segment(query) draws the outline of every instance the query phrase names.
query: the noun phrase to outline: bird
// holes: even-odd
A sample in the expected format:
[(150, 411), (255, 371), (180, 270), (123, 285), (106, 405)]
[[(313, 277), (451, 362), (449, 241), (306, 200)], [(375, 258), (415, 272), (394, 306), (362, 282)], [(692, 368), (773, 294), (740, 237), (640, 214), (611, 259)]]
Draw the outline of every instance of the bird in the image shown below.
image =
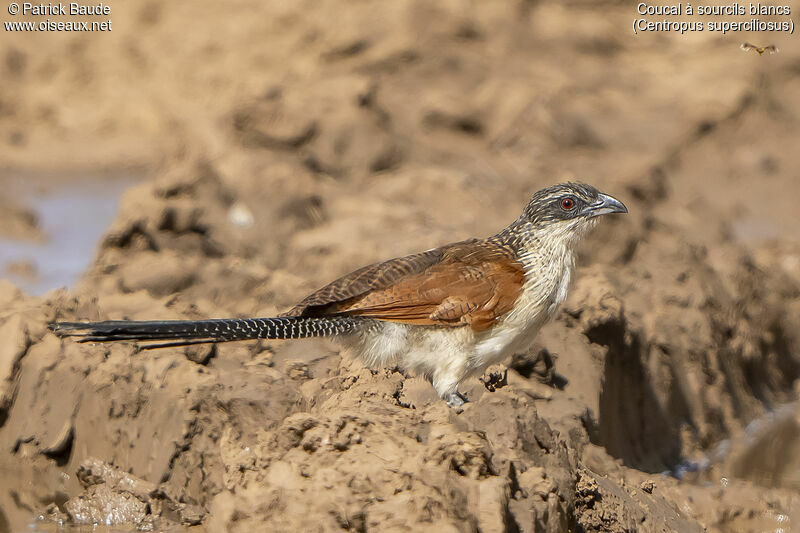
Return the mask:
[(740, 44), (740, 48), (745, 51), (752, 51), (756, 52), (761, 56), (764, 52), (768, 52), (771, 54), (777, 53), (779, 50), (775, 45), (771, 45), (760, 47), (747, 42)]
[(533, 194), (519, 218), (491, 237), (466, 240), (359, 268), (310, 294), (288, 311), (275, 317), (155, 321), (54, 322), (49, 328), (60, 337), (78, 337), (78, 342), (139, 341), (144, 349), (256, 339), (294, 339), (329, 336), (359, 356), (370, 367), (392, 367), (426, 376), (439, 396), (451, 407), (460, 407), (468, 400), (458, 389), (467, 377), (483, 374), (487, 367), (529, 349), (542, 326), (552, 318), (567, 294), (573, 272), (577, 244), (602, 215), (629, 212), (623, 203), (588, 184), (570, 182), (549, 186)]

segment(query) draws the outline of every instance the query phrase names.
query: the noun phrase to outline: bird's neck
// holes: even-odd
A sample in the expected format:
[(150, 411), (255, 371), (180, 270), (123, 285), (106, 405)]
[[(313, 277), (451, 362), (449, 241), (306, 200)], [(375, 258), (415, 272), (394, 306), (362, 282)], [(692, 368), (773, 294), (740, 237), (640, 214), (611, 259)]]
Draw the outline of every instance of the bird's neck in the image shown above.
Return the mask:
[(568, 264), (573, 261), (577, 245), (581, 238), (594, 224), (593, 220), (579, 220), (535, 225), (525, 219), (521, 218), (488, 240), (512, 250), (517, 259), (524, 263), (530, 260), (554, 260)]
[(569, 237), (561, 228), (537, 226), (527, 221), (518, 221), (489, 239), (506, 249), (513, 250), (514, 257), (523, 267), (525, 274), (525, 283), (512, 311), (503, 319), (503, 326), (494, 333), (500, 336), (506, 335), (507, 348), (502, 353), (518, 349), (525, 350), (542, 325), (553, 316), (560, 305), (565, 300), (574, 265), (574, 247)]

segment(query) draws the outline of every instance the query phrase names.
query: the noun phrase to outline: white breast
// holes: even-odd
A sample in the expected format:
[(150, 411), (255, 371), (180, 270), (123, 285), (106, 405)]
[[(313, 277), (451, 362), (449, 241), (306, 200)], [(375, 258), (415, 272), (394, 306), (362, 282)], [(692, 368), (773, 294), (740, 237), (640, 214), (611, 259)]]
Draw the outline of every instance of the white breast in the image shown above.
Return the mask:
[(540, 250), (535, 255), (530, 254), (521, 258), (526, 270), (526, 283), (520, 296), (511, 312), (496, 326), (490, 330), (475, 344), (473, 366), (477, 369), (484, 368), (511, 355), (528, 350), (542, 326), (550, 320), (566, 297), (574, 264), (574, 255), (565, 249)]

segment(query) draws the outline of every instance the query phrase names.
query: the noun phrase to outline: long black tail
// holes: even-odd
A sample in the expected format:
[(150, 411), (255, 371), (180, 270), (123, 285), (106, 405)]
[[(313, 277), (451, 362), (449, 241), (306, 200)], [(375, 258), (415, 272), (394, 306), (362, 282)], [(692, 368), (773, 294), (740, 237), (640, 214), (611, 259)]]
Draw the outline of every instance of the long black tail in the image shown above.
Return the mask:
[(78, 336), (78, 342), (156, 341), (171, 341), (173, 342), (144, 344), (140, 347), (146, 349), (254, 339), (295, 339), (338, 335), (354, 332), (359, 320), (346, 317), (317, 318), (295, 317), (276, 317), (271, 318), (237, 319), (215, 319), (196, 321), (112, 321), (90, 322), (58, 322), (50, 325), (50, 329), (60, 336)]

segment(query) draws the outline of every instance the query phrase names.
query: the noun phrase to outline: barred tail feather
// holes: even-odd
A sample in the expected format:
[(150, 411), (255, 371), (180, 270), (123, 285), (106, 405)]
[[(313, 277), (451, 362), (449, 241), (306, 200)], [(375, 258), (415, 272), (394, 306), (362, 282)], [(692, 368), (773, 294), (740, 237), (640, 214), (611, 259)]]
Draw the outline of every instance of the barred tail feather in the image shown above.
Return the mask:
[(274, 318), (193, 320), (163, 321), (113, 321), (91, 322), (59, 322), (50, 325), (50, 329), (60, 337), (71, 336), (79, 337), (77, 342), (156, 341), (174, 341), (166, 343), (144, 345), (143, 348), (153, 348), (254, 339), (295, 339), (346, 334), (354, 331), (359, 319), (344, 317), (318, 318), (296, 317), (276, 317)]

